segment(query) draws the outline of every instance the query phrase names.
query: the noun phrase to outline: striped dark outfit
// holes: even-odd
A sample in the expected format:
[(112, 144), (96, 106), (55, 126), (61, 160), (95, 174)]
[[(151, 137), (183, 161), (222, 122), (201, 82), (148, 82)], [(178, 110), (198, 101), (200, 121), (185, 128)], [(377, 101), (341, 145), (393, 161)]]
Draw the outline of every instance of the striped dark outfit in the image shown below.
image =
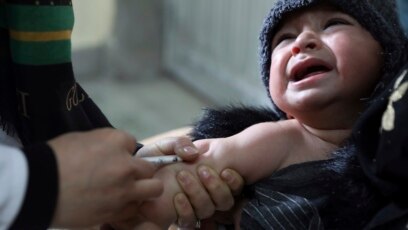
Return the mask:
[[(363, 171), (358, 162), (355, 154), (356, 150), (354, 144), (350, 143), (332, 153), (332, 159), (302, 163), (289, 166), (274, 173), (269, 177), (245, 188), (243, 195), (249, 201), (243, 208), (240, 225), (240, 229), (361, 229), (383, 204), (384, 199), (373, 187), (364, 175)], [(265, 108), (243, 107), (231, 106), (227, 108), (215, 109), (207, 109), (202, 117), (195, 125), (191, 136), (195, 139), (215, 138), (231, 136), (256, 123), (278, 121), (279, 117), (273, 110)], [(275, 150), (271, 149), (271, 154)]]

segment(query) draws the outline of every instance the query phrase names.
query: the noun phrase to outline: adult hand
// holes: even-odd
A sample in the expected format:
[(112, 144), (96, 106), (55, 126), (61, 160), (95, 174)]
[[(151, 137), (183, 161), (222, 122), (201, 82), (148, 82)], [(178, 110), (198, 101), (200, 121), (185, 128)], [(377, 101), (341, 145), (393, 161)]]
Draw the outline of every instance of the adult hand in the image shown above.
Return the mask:
[(59, 193), (55, 215), (51, 226), (58, 227), (81, 227), (90, 226), (104, 222), (113, 222), (125, 220), (133, 216), (142, 201), (158, 196), (162, 193), (163, 187), (162, 183), (156, 179), (151, 179), (155, 170), (152, 165), (140, 159), (132, 157), (136, 144), (135, 138), (124, 132), (107, 128), (86, 132), (80, 132), (65, 134), (47, 142), (56, 155), (59, 172)]
[(206, 229), (210, 230), (219, 228), (219, 225), (232, 225), (236, 228), (241, 225), (240, 224), (241, 216), (243, 207), (244, 207), (247, 202), (248, 201), (242, 198), (237, 198), (236, 197), (234, 206), (230, 209), (226, 211), (216, 211), (215, 214), (208, 218), (202, 221), (201, 222), (200, 230), (201, 229), (206, 230)]
[[(151, 156), (155, 156), (172, 155), (176, 154), (181, 157), (185, 161), (193, 161), (199, 156), (199, 152), (189, 138), (185, 136), (186, 137), (171, 137), (160, 139), (150, 144), (144, 145), (136, 154), (136, 158), (139, 158)], [(136, 211), (133, 216), (129, 219), (125, 221), (113, 223), (105, 224), (101, 226), (101, 230), (122, 230), (133, 229), (131, 230), (140, 229), (161, 229), (161, 227), (154, 223), (147, 220), (143, 215), (145, 213), (138, 211)]]
[(193, 229), (196, 225), (197, 221), (211, 217), (215, 214), (215, 211), (227, 211), (234, 207), (234, 196), (235, 196), (241, 193), (244, 183), (243, 178), (235, 171), (231, 169), (225, 169), (219, 174), (214, 170), (206, 166), (200, 166), (197, 171), (200, 181), (197, 181), (196, 177), (187, 171), (180, 171), (177, 177), (179, 184), (185, 193), (180, 193), (175, 196), (174, 201), (178, 216), (177, 226), (181, 229)]
[(197, 159), (200, 153), (191, 140), (186, 136), (180, 136), (178, 137), (170, 137), (161, 139), (149, 145), (146, 145), (138, 151), (136, 155), (137, 157), (154, 156), (168, 155), (172, 155), (176, 154), (183, 159), (183, 161), (191, 162)]
[[(232, 208), (234, 204), (234, 196), (240, 193), (244, 184), (244, 180), (236, 171), (229, 169), (225, 169), (219, 174), (214, 170), (206, 166), (201, 166), (196, 170), (200, 180), (186, 169), (178, 173), (177, 179), (184, 192), (177, 194), (174, 198), (174, 203), (178, 216), (178, 227), (194, 227), (199, 219), (204, 219), (210, 217), (217, 211), (226, 211)], [(199, 156), (199, 152), (191, 140), (185, 136), (175, 137), (162, 139), (152, 145), (148, 145), (139, 150), (137, 156), (172, 154), (176, 154), (186, 161), (193, 162)]]
[[(180, 193), (175, 196), (173, 201), (178, 217), (178, 224), (180, 228), (193, 228), (196, 224), (197, 218), (202, 219), (213, 215), (216, 210), (228, 210), (233, 206), (234, 202), (233, 195), (240, 193), (244, 183), (242, 177), (235, 171), (228, 169), (222, 171), (220, 175), (210, 168), (206, 167), (199, 167), (197, 173), (200, 178), (186, 170), (181, 171), (177, 177), (178, 180), (185, 193)], [(176, 154), (186, 161), (192, 162), (200, 155), (197, 149), (188, 137), (175, 137), (173, 138), (166, 138), (144, 147), (138, 151), (136, 157), (154, 156)], [(134, 217), (127, 221), (120, 223), (111, 224), (110, 226), (106, 225), (101, 229), (142, 229), (147, 223), (150, 229), (160, 229), (158, 226), (146, 221), (143, 217), (135, 213)]]

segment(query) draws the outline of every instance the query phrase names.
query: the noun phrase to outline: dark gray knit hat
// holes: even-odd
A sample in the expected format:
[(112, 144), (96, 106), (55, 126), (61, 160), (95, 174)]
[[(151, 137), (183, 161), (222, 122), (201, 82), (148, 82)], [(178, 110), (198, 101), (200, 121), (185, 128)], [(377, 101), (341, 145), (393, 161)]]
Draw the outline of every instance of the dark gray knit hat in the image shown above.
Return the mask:
[[(405, 62), (406, 64), (408, 49), (408, 43), (406, 38), (400, 25), (397, 13), (395, 0), (278, 0), (269, 13), (266, 18), (263, 25), (260, 36), (260, 60), (262, 80), (266, 87), (269, 95), (269, 80), (272, 49), (272, 40), (284, 16), (295, 11), (299, 10), (322, 3), (333, 5), (341, 11), (355, 18), (381, 45), (383, 49), (385, 61), (383, 71), (383, 76), (381, 81), (376, 89), (379, 91), (395, 76)], [(286, 116), (275, 105), (275, 108), (282, 118)]]

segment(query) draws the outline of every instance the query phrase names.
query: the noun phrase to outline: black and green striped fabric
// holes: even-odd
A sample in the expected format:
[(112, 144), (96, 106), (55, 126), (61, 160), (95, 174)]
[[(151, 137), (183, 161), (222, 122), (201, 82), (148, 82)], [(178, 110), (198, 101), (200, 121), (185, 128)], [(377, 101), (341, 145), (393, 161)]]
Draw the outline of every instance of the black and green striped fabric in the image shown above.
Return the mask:
[(65, 63), (71, 61), (71, 35), (74, 23), (74, 16), (71, 1), (66, 0), (62, 1), (34, 1), (14, 0), (2, 4), (2, 9), (3, 19), (0, 26), (9, 30), (10, 41), (12, 52), (13, 61), (20, 64), (35, 65), (41, 65)]
[(74, 18), (72, 6), (59, 5), (45, 6), (31, 5), (9, 4), (7, 8), (8, 18), (8, 22), (13, 60), (17, 63), (31, 65), (41, 65), (65, 63), (71, 61), (71, 34), (74, 22)]
[[(87, 130), (99, 127), (111, 126), (102, 113), (76, 81), (74, 77), (71, 58), (71, 36), (74, 24), (74, 14), (71, 0), (3, 0), (0, 4), (1, 50), (2, 48), (1, 67), (1, 92), (2, 102), (0, 111), (3, 127), (7, 127), (7, 123), (12, 123), (17, 130), (24, 144), (28, 144), (47, 140), (60, 134), (70, 131)], [(18, 119), (13, 118), (17, 107), (18, 109)]]
[(8, 132), (17, 132), (24, 145), (23, 151), (29, 165), (29, 178), (25, 197), (21, 208), (10, 229), (47, 229), (51, 223), (57, 201), (58, 191), (58, 176), (56, 159), (50, 148), (44, 142), (60, 134), (72, 131), (80, 131), (93, 129), (99, 127), (111, 126), (103, 114), (76, 81), (74, 76), (71, 58), (71, 36), (74, 23), (74, 15), (71, 1), (65, 0), (0, 0), (0, 127)]

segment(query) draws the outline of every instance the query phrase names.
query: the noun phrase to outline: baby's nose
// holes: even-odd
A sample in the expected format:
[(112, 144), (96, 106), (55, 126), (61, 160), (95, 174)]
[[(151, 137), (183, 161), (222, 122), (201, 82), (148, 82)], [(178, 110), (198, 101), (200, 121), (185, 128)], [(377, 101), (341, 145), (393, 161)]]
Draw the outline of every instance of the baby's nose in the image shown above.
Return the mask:
[(300, 53), (301, 49), (299, 47), (295, 46), (291, 48), (293, 49), (290, 51), (292, 51), (292, 55), (294, 56)]

